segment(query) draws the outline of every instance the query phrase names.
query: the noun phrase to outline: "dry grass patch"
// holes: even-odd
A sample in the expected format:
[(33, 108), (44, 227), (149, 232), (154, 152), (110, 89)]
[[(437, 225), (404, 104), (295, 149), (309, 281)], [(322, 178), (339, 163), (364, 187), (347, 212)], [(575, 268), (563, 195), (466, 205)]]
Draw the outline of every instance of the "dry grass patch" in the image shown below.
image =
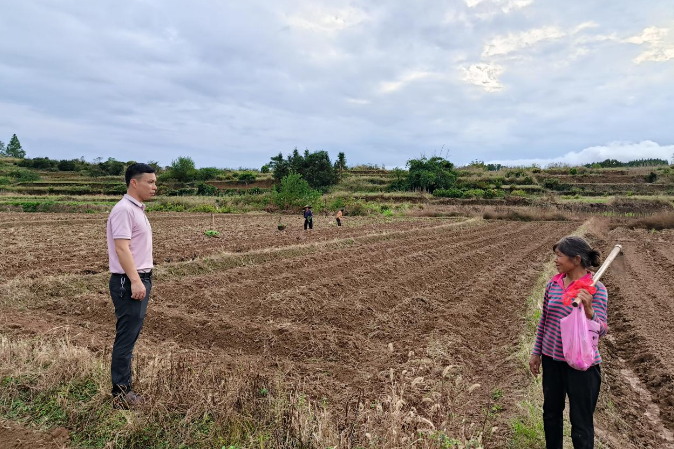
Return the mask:
[(109, 392), (109, 358), (71, 344), (68, 339), (18, 338), (0, 334), (0, 415), (9, 419), (36, 424), (42, 428), (63, 427), (69, 429), (71, 441), (79, 447), (165, 448), (170, 447), (213, 448), (301, 448), (410, 447), (429, 449), (479, 447), (489, 442), (494, 429), (491, 423), (501, 394), (493, 394), (482, 418), (470, 420), (456, 412), (480, 386), (464, 379), (459, 366), (449, 366), (437, 372), (437, 379), (411, 375), (408, 370), (383, 372), (389, 384), (379, 398), (367, 397), (362, 393), (343, 404), (333, 404), (305, 395), (301, 384), (287, 385), (281, 368), (274, 378), (257, 375), (254, 362), (246, 366), (230, 366), (223, 362), (212, 363), (207, 354), (171, 354), (140, 357), (135, 363), (135, 389), (149, 400), (146, 406), (133, 412), (112, 410)]

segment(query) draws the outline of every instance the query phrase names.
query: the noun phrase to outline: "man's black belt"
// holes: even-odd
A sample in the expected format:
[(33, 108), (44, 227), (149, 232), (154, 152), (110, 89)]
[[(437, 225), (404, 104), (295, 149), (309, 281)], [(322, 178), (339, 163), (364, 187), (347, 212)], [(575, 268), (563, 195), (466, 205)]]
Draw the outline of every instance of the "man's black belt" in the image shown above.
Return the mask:
[[(151, 270), (147, 272), (138, 272), (140, 279), (145, 280), (152, 280), (152, 270)], [(112, 273), (118, 276), (124, 276), (128, 278), (128, 276), (124, 273)]]

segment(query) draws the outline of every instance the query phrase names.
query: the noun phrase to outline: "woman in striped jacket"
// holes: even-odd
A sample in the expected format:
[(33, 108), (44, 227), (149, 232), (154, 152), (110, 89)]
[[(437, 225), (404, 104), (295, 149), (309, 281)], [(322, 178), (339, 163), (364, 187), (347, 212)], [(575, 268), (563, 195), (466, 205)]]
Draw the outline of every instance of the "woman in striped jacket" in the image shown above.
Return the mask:
[[(563, 238), (552, 247), (556, 255), (555, 264), (559, 273), (550, 280), (546, 287), (542, 313), (537, 330), (535, 343), (529, 364), (532, 374), (537, 376), (543, 367), (543, 390), (544, 396), (543, 415), (546, 444), (547, 449), (561, 449), (563, 433), (563, 411), (565, 407), (565, 396), (569, 397), (571, 433), (574, 448), (594, 448), (594, 431), (593, 416), (597, 401), (601, 383), (600, 364), (602, 360), (598, 350), (595, 353), (594, 364), (586, 371), (575, 370), (566, 363), (563, 353), (560, 324), (560, 320), (570, 314), (573, 307), (563, 305), (562, 294), (577, 280), (591, 278), (592, 274), (587, 268), (600, 266), (600, 254), (589, 245), (582, 237), (569, 236)], [(592, 295), (586, 290), (581, 290), (578, 298), (583, 304), (586, 317), (599, 323), (599, 335), (603, 336), (607, 329), (607, 306), (608, 298), (605, 286), (598, 281), (596, 294)]]

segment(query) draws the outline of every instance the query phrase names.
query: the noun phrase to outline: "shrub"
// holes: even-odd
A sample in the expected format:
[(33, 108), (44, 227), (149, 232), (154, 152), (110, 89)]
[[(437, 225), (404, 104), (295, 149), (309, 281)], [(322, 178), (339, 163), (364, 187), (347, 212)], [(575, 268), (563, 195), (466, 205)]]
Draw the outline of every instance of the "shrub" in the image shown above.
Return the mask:
[(461, 190), (456, 188), (452, 188), (450, 189), (438, 189), (433, 192), (433, 196), (439, 197), (452, 198), (463, 198), (465, 193)]
[(342, 197), (337, 197), (328, 206), (330, 210), (339, 210), (344, 208), (346, 204), (346, 199)]
[(31, 182), (40, 180), (41, 178), (38, 173), (32, 171), (26, 170), (15, 170), (8, 173), (8, 176), (14, 178), (18, 182)]
[(189, 212), (197, 212), (214, 213), (218, 212), (217, 208), (214, 206), (210, 204), (199, 204), (189, 208)]
[(543, 187), (550, 190), (560, 190), (561, 186), (561, 182), (556, 178), (546, 178), (543, 182)]
[(256, 176), (254, 173), (250, 172), (243, 172), (238, 174), (238, 181), (247, 185), (251, 183), (256, 181)]
[(351, 216), (363, 216), (375, 213), (381, 212), (381, 207), (376, 204), (373, 204), (362, 201), (356, 201), (349, 205), (348, 210), (348, 214)]
[(570, 168), (569, 170), (569, 174), (572, 175), (577, 175), (578, 173), (578, 169), (574, 167), (575, 168)]
[(216, 179), (221, 172), (222, 171), (214, 167), (206, 167), (200, 169), (196, 171), (195, 175), (195, 179), (199, 181), (206, 181)]
[(484, 192), (483, 197), (486, 199), (491, 199), (500, 198), (504, 196), (505, 196), (505, 194), (502, 190), (496, 189), (486, 189)]
[(469, 189), (464, 192), (464, 197), (467, 198), (484, 198), (485, 191), (481, 189)]
[(202, 196), (213, 196), (217, 195), (218, 191), (218, 190), (215, 186), (202, 182), (200, 182), (196, 184), (196, 194)]
[(125, 194), (127, 191), (127, 186), (124, 184), (119, 184), (113, 186), (107, 187), (104, 189), (104, 193), (111, 194)]
[(651, 171), (646, 177), (646, 181), (649, 183), (653, 183), (657, 181), (657, 175), (655, 172)]
[(526, 196), (526, 192), (523, 190), (518, 189), (510, 192), (510, 195), (513, 196), (520, 197), (524, 197)]
[(317, 203), (321, 196), (319, 191), (311, 189), (307, 181), (305, 181), (299, 173), (292, 173), (282, 178), (280, 184), (273, 194), (274, 203), (282, 210), (295, 209), (300, 209), (306, 204)]

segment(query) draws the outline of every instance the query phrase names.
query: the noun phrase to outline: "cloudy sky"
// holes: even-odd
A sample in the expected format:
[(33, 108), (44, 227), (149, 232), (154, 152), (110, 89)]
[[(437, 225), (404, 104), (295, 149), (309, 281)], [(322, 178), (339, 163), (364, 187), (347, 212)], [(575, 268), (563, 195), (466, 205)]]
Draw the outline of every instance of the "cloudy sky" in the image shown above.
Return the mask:
[(558, 162), (581, 163), (608, 158), (672, 157), (674, 150), (674, 8), (671, 0), (637, 2), (630, 0), (392, 0), (382, 1), (305, 0), (245, 1), (223, 0), (138, 0), (134, 1), (4, 0), (0, 14), (0, 140), (6, 142), (16, 132), (29, 156), (104, 158), (155, 160), (167, 165), (178, 156), (191, 156), (199, 166), (259, 167), (280, 151), (287, 153), (294, 148), (346, 153), (349, 164), (369, 163), (394, 167), (421, 155), (443, 155), (461, 166), (475, 159), (517, 164)]

